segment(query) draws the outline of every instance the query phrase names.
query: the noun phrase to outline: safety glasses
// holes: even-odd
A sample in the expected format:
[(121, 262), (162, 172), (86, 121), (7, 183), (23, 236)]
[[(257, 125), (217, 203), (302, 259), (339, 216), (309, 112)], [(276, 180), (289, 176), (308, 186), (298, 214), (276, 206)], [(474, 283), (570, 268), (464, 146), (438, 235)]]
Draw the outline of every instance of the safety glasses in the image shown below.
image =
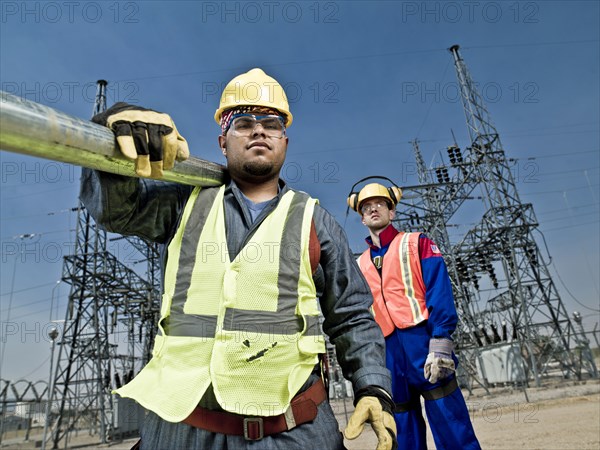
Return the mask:
[(381, 211), (385, 208), (385, 209), (389, 209), (388, 205), (387, 203), (382, 201), (383, 202), (375, 202), (365, 203), (361, 206), (360, 210), (362, 214), (367, 214), (374, 210)]
[(251, 136), (258, 125), (263, 129), (263, 133), (268, 137), (280, 139), (285, 136), (285, 131), (284, 118), (276, 115), (257, 115), (245, 113), (240, 113), (232, 116), (230, 128), (231, 134), (241, 137), (247, 137)]

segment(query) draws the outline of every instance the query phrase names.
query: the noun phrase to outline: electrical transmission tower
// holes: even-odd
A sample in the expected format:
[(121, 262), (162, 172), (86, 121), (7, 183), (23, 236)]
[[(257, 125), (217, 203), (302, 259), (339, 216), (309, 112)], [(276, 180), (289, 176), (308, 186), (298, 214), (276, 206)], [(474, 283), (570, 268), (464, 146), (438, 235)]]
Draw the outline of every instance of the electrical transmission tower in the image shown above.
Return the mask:
[[(53, 448), (58, 448), (61, 441), (67, 446), (72, 434), (87, 430), (90, 434), (97, 434), (104, 444), (120, 431), (119, 408), (111, 391), (130, 380), (149, 361), (159, 309), (159, 253), (156, 245), (148, 245), (137, 238), (128, 238), (131, 250), (126, 253), (130, 256), (141, 254), (142, 261), (147, 263), (147, 280), (121, 262), (108, 250), (106, 232), (100, 229), (80, 202), (78, 213), (74, 253), (64, 258), (62, 280), (71, 285), (53, 384), (49, 399), (57, 405), (57, 414), (53, 417), (49, 439), (44, 436), (43, 447), (51, 440)], [(106, 81), (99, 80), (94, 115), (106, 109)]]
[[(459, 52), (459, 46), (449, 48), (454, 60), (471, 145), (462, 152), (456, 143), (447, 148), (449, 163), (430, 169), (425, 166), (417, 141), (413, 142), (420, 186), (411, 188), (418, 192), (416, 201), (404, 200), (396, 216), (402, 229), (427, 232), (438, 244), (445, 256), (452, 280), (460, 323), (454, 338), (469, 375), (484, 386), (494, 377), (485, 373), (484, 355), (504, 349), (504, 355), (512, 358), (513, 370), (503, 381), (527, 382), (531, 377), (538, 386), (541, 378), (557, 372), (566, 378), (581, 378), (583, 371), (596, 378), (599, 374), (588, 349), (581, 349), (587, 342), (573, 326), (533, 235), (539, 226), (531, 203), (523, 203), (520, 199), (513, 174), (513, 162), (506, 157), (498, 132), (494, 126), (480, 94)], [(461, 218), (470, 214), (477, 223), (455, 243), (451, 243), (448, 233), (451, 221), (460, 209)]]

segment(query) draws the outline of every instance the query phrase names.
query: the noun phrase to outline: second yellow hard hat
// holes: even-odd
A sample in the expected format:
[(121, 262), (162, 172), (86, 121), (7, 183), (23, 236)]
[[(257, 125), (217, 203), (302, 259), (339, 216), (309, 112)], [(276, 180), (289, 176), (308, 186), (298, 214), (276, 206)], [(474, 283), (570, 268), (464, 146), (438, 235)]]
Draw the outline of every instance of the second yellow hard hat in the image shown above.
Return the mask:
[(371, 198), (380, 197), (387, 199), (391, 204), (391, 205), (395, 207), (402, 197), (402, 192), (400, 188), (396, 186), (394, 186), (387, 188), (381, 184), (377, 183), (371, 183), (366, 185), (357, 193), (353, 193), (348, 197), (347, 202), (352, 209), (361, 214), (360, 208), (362, 203), (366, 200)]

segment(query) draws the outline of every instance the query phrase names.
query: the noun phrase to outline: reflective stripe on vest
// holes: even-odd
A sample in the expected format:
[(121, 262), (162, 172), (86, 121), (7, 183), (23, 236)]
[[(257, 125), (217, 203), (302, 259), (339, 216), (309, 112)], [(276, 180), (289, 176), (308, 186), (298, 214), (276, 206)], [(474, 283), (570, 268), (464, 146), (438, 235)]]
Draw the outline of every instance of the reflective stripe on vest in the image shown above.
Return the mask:
[(374, 300), (373, 308), (376, 321), (380, 326), (385, 337), (391, 334), (395, 328), (409, 328), (427, 319), (429, 315), (425, 300), (425, 287), (423, 282), (418, 247), (420, 233), (404, 233), (400, 232), (392, 241), (383, 259), (381, 277), (371, 258), (369, 248), (359, 257), (359, 266), (367, 281), (373, 294)]
[(275, 210), (268, 215), (232, 262), (227, 247), (223, 201), (224, 187), (217, 189), (194, 190), (185, 208), (180, 225), (169, 247), (159, 334), (156, 339), (152, 360), (132, 382), (118, 390), (119, 394), (134, 399), (166, 420), (181, 421), (191, 412), (211, 383), (216, 397), (223, 409), (240, 414), (266, 416), (283, 413), (318, 361), (318, 353), (324, 352), (324, 340), (319, 327), (319, 312), (309, 255), (309, 237), (315, 201), (305, 194), (289, 191), (281, 199)]

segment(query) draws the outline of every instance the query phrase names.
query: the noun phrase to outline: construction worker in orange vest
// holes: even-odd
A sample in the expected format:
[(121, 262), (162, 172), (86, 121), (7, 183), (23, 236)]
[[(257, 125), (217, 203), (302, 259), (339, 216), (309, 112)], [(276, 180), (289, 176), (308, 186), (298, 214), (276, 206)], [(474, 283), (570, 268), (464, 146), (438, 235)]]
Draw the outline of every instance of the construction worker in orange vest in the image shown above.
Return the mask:
[(420, 396), (424, 398), (425, 409), (437, 449), (480, 449), (479, 444), (474, 432), (465, 402), (455, 377), (455, 369), (458, 362), (453, 352), (452, 334), (456, 328), (457, 316), (447, 269), (438, 247), (423, 234), (399, 232), (390, 224), (395, 215), (395, 208), (403, 193), (396, 185), (388, 188), (378, 183), (370, 183), (348, 197), (348, 205), (361, 215), (363, 224), (369, 229), (370, 236), (365, 239), (369, 248), (359, 257), (359, 265), (374, 295), (373, 311), (386, 339), (386, 363), (392, 374), (392, 389), (395, 405), (394, 416), (397, 427), (399, 448), (414, 449), (426, 449), (426, 426), (421, 410)]

